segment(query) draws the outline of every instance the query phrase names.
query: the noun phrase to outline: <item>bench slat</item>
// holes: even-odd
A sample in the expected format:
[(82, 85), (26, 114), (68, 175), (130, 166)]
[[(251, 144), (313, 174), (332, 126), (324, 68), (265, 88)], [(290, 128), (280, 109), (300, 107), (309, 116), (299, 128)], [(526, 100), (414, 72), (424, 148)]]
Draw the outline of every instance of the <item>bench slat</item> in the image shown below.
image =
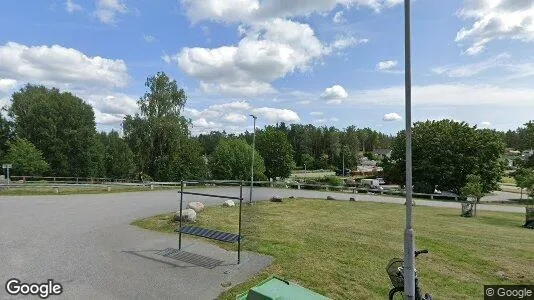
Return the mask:
[(180, 231), (183, 233), (202, 237), (231, 243), (237, 242), (241, 238), (236, 234), (230, 233), (214, 230), (198, 227), (190, 226), (183, 226), (185, 227), (175, 229), (176, 233)]

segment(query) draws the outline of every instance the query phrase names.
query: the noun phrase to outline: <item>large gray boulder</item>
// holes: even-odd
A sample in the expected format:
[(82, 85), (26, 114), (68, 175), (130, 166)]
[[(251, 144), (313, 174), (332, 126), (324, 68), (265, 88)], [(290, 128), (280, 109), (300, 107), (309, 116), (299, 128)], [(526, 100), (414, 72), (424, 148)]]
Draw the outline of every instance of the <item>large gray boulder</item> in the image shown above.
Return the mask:
[[(195, 222), (196, 220), (197, 215), (196, 212), (192, 209), (189, 208), (187, 209), (182, 210), (182, 221), (191, 222)], [(177, 211), (174, 216), (174, 220), (177, 221), (181, 220), (180, 219), (180, 211)]]
[(325, 199), (330, 200), (337, 200), (332, 196), (327, 196), (327, 198)]
[(187, 206), (188, 209), (192, 209), (197, 213), (198, 213), (203, 210), (204, 210), (205, 207), (203, 203), (201, 202), (189, 202)]
[(223, 202), (222, 206), (227, 207), (231, 207), (235, 206), (235, 205), (234, 201), (230, 200), (227, 200)]

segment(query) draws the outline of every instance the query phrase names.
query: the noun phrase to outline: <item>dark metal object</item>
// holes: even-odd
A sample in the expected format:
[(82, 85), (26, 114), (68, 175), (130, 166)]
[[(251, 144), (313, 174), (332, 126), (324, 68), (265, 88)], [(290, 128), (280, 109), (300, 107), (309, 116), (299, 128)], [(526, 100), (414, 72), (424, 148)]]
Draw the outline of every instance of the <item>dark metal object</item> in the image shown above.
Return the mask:
[[(232, 243), (237, 242), (238, 244), (238, 264), (240, 263), (241, 241), (242, 237), (241, 233), (242, 221), (242, 212), (243, 190), (243, 181), (240, 181), (240, 193), (239, 197), (234, 197), (201, 193), (193, 192), (184, 192), (184, 183), (188, 183), (181, 180), (180, 197), (180, 215), (179, 226), (176, 230), (179, 234), (179, 251), (182, 247), (181, 238), (182, 240), (182, 233), (188, 234), (220, 241)], [(224, 232), (215, 230), (192, 226), (182, 226), (183, 195), (185, 194), (219, 198), (239, 200), (239, 225), (238, 234)]]
[(191, 226), (185, 226), (180, 229), (176, 229), (175, 231), (180, 231), (183, 233), (197, 236), (220, 241), (225, 242), (234, 243), (239, 241), (239, 235), (220, 231), (203, 228)]

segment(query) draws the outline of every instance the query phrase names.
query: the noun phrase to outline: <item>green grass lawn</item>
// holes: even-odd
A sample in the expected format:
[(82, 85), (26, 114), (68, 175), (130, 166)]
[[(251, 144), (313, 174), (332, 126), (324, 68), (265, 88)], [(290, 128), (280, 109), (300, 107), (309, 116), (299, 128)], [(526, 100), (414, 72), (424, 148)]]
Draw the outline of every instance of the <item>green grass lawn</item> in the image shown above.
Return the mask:
[[(130, 186), (111, 185), (111, 191), (107, 192), (107, 185), (103, 185), (100, 187), (78, 187), (74, 185), (72, 186), (59, 186), (59, 195), (84, 194), (118, 193), (125, 192), (153, 191), (157, 190), (174, 189), (179, 189), (179, 187), (156, 187), (151, 191), (148, 187)], [(48, 187), (26, 187), (4, 188), (0, 190), (0, 196), (13, 196), (36, 195), (57, 195), (52, 184)]]
[[(230, 299), (272, 275), (278, 275), (334, 299), (384, 299), (391, 285), (384, 269), (390, 258), (402, 256), (403, 247), (404, 205), (357, 202), (295, 199), (279, 203), (263, 202), (243, 207), (244, 249), (272, 256), (276, 259), (271, 266), (245, 283), (231, 289), (221, 295), (220, 299)], [(521, 214), (503, 213), (479, 211), (477, 218), (461, 218), (457, 209), (416, 206), (414, 211), (415, 221), (416, 244), (419, 249), (428, 248), (430, 253), (417, 258), (417, 268), (423, 290), (431, 292), (435, 299), (479, 299), (483, 297), (482, 290), (484, 284), (534, 284), (534, 230), (520, 228), (526, 217)], [(198, 215), (197, 226), (237, 232), (237, 218), (238, 208), (209, 207)], [(172, 213), (135, 221), (131, 223), (144, 228), (172, 233), (176, 225), (172, 221)], [(236, 245), (218, 243), (222, 248), (236, 250)], [(504, 272), (504, 278), (496, 274), (500, 271)]]

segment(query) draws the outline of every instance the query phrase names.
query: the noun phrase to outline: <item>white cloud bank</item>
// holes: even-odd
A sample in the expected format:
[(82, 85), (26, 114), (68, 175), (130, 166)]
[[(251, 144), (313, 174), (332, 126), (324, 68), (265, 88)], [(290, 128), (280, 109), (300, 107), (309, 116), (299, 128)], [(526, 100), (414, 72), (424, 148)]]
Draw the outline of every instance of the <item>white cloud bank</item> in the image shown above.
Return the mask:
[(121, 122), (124, 115), (134, 113), (137, 109), (136, 102), (133, 97), (116, 91), (116, 89), (127, 86), (129, 79), (126, 63), (120, 59), (110, 59), (97, 56), (89, 56), (76, 49), (55, 45), (28, 46), (13, 42), (8, 42), (4, 45), (0, 45), (0, 95), (3, 105), (8, 103), (7, 94), (15, 88), (25, 83), (40, 84), (51, 87), (56, 87), (63, 91), (69, 91), (83, 99), (94, 107), (96, 122), (103, 125), (117, 124)]
[(471, 45), (463, 52), (468, 55), (475, 55), (483, 51), (490, 42), (494, 40), (501, 40), (505, 39), (518, 40), (524, 42), (534, 42), (534, 1), (530, 0), (466, 0), (466, 6), (458, 12), (458, 16), (466, 20), (474, 20), (471, 26), (461, 28), (457, 33), (455, 41), (459, 43), (466, 42)]
[(94, 85), (106, 87), (123, 87), (127, 85), (129, 78), (126, 65), (124, 61), (120, 59), (109, 59), (98, 56), (90, 57), (83, 53), (73, 48), (66, 48), (59, 45), (45, 46), (28, 46), (13, 42), (8, 42), (4, 45), (0, 45), (0, 78), (14, 79), (21, 81), (47, 83), (56, 83), (72, 85)]
[(276, 18), (288, 18), (298, 16), (305, 16), (317, 13), (327, 13), (339, 6), (347, 7), (352, 6), (368, 8), (378, 12), (384, 9), (390, 8), (403, 2), (400, 0), (307, 0), (305, 1), (271, 0), (181, 0), (182, 4), (189, 19), (194, 23), (205, 20), (229, 23), (242, 22), (251, 23), (260, 20)]
[(190, 76), (198, 79), (201, 90), (207, 93), (216, 94), (253, 96), (276, 92), (271, 83), (292, 73), (309, 70), (324, 57), (346, 48), (366, 43), (367, 39), (359, 39), (352, 36), (340, 36), (328, 43), (319, 40), (310, 25), (286, 18), (298, 16), (305, 16), (315, 13), (326, 13), (341, 5), (346, 7), (354, 5), (379, 11), (384, 8), (394, 6), (396, 1), (386, 0), (322, 0), (300, 1), (270, 0), (266, 1), (252, 0), (182, 0), (182, 5), (188, 17), (193, 23), (201, 21), (210, 21), (239, 24), (238, 29), (241, 40), (236, 44), (213, 48), (187, 47), (175, 54), (163, 56), (164, 61), (177, 63), (181, 70)]
[(272, 124), (280, 122), (295, 123), (300, 122), (300, 118), (296, 112), (288, 109), (284, 109), (267, 107), (255, 107), (245, 101), (236, 101), (227, 103), (211, 105), (205, 109), (201, 110), (185, 107), (184, 112), (185, 116), (192, 119), (193, 133), (197, 133), (208, 132), (212, 130), (225, 130), (229, 132), (243, 131), (247, 127), (252, 124), (250, 120), (249, 114), (253, 114), (257, 116), (259, 121), (265, 124)]
[[(455, 106), (497, 106), (509, 108), (512, 107), (530, 107), (534, 108), (534, 88), (512, 88), (502, 87), (495, 85), (473, 85), (457, 83), (451, 83), (449, 84), (436, 84), (412, 87), (412, 100), (414, 106), (442, 106), (446, 107)], [(358, 105), (364, 104), (393, 106), (400, 105), (404, 105), (404, 86), (392, 86), (394, 87), (370, 90), (360, 90), (350, 91), (350, 97), (344, 100), (347, 103)]]

